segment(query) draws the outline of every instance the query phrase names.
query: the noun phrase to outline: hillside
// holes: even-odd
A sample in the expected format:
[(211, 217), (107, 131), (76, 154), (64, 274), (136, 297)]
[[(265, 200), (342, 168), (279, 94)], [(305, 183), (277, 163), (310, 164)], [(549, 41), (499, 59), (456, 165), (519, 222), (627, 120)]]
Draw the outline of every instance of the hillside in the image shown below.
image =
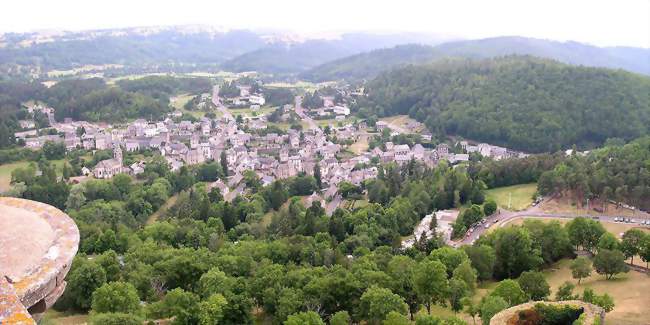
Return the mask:
[(317, 66), (301, 74), (301, 78), (317, 82), (342, 79), (355, 80), (360, 80), (376, 76), (380, 71), (402, 65), (426, 62), (440, 56), (432, 47), (423, 45), (408, 44), (406, 45), (399, 45), (392, 48), (380, 49), (343, 58)]
[(409, 45), (373, 51), (343, 58), (323, 64), (301, 74), (304, 79), (315, 81), (321, 81), (342, 79), (357, 80), (372, 78), (381, 72), (397, 66), (412, 63), (424, 63), (446, 57), (459, 57), (479, 59), (512, 55), (529, 55), (557, 60), (568, 64), (623, 69), (633, 72), (650, 75), (650, 49), (626, 47), (607, 47), (603, 48), (575, 42), (561, 42), (521, 37), (499, 37), (486, 39), (448, 42), (431, 48), (423, 46)]
[[(276, 43), (241, 55), (221, 64), (221, 68), (230, 71), (238, 72), (247, 71), (256, 71), (268, 73), (290, 74), (302, 72), (328, 62), (367, 51), (391, 47), (401, 44), (409, 43), (438, 44), (443, 38), (427, 35), (413, 34), (377, 35), (371, 34), (357, 33), (355, 34), (345, 34), (336, 39), (317, 39), (294, 44)], [(357, 59), (351, 64), (358, 64), (375, 55), (369, 55), (366, 57)], [(371, 63), (362, 63), (370, 69)], [(405, 49), (404, 53), (411, 52)]]
[(629, 140), (647, 134), (650, 121), (650, 78), (626, 72), (597, 68), (576, 67), (552, 61), (530, 57), (511, 56), (502, 58), (476, 61), (463, 59), (447, 60), (428, 65), (406, 67), (383, 73), (367, 84), (368, 98), (359, 102), (361, 113), (382, 116), (407, 114), (425, 123), (433, 131), (440, 134), (457, 134), (464, 137), (531, 152), (553, 151), (576, 144), (582, 148), (589, 148), (604, 143), (605, 139), (617, 137)]
[(40, 70), (66, 70), (88, 65), (121, 64), (129, 66), (136, 66), (144, 64), (168, 64), (169, 62), (211, 64), (219, 63), (236, 56), (265, 46), (265, 42), (258, 34), (248, 31), (210, 32), (199, 31), (191, 33), (174, 29), (152, 32), (140, 33), (130, 30), (117, 30), (112, 33), (106, 32), (88, 32), (58, 37), (45, 42), (23, 45), (30, 40), (29, 35), (5, 34), (1, 40), (5, 45), (0, 50), (0, 71), (8, 73), (17, 66), (36, 67)]

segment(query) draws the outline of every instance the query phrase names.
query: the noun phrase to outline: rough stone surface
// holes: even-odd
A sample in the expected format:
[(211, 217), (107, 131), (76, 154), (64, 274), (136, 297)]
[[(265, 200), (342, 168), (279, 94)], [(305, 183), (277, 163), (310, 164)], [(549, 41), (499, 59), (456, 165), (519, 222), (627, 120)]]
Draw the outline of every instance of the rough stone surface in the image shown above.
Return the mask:
[[(59, 298), (65, 287), (65, 278), (78, 248), (79, 234), (76, 224), (63, 212), (49, 205), (29, 200), (0, 197), (0, 278), (0, 324), (22, 323), (19, 320), (29, 309), (33, 317), (37, 318)], [(24, 323), (34, 323), (30, 316)]]
[(583, 307), (586, 315), (584, 322), (585, 325), (590, 325), (594, 324), (595, 319), (600, 318), (600, 324), (604, 324), (605, 312), (601, 307), (592, 304), (577, 300), (571, 300), (569, 301), (562, 301), (558, 302), (542, 301), (530, 302), (511, 307), (500, 312), (493, 316), (490, 321), (490, 325), (505, 325), (511, 317), (520, 311), (531, 309), (538, 303), (542, 303), (548, 305), (568, 305), (578, 307)]

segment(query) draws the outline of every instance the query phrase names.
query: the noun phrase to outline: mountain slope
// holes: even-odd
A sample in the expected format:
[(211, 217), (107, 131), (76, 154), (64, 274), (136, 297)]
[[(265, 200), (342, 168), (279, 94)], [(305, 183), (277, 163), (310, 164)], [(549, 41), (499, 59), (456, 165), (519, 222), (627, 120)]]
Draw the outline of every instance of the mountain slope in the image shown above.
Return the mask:
[(14, 45), (0, 48), (0, 61), (3, 67), (13, 64), (27, 66), (36, 66), (43, 70), (60, 69), (70, 69), (86, 65), (117, 64), (131, 65), (148, 64), (162, 64), (171, 61), (179, 63), (205, 63), (214, 64), (264, 46), (265, 42), (257, 34), (247, 31), (233, 31), (222, 33), (185, 33), (171, 29), (154, 33), (142, 34), (124, 32), (116, 35), (108, 34), (93, 35), (89, 34), (25, 46)]
[(366, 85), (368, 96), (358, 103), (362, 113), (383, 116), (399, 114), (408, 114), (425, 123), (434, 132), (440, 134), (456, 134), (469, 138), (531, 152), (553, 151), (576, 144), (583, 148), (590, 148), (603, 143), (606, 139), (615, 137), (631, 139), (648, 134), (650, 125), (650, 78), (626, 72), (597, 68), (577, 67), (532, 57), (510, 56), (501, 58), (476, 61), (463, 59), (445, 60), (430, 65), (410, 66), (383, 73)]
[(411, 46), (403, 46), (364, 53), (339, 59), (335, 61), (326, 63), (303, 73), (303, 78), (314, 81), (320, 81), (341, 79), (356, 80), (372, 78), (380, 72), (402, 65), (410, 63), (424, 63), (444, 57), (487, 58), (511, 55), (529, 55), (557, 60), (569, 64), (599, 67), (618, 68), (634, 72), (650, 75), (650, 49), (623, 47), (608, 47), (604, 48), (573, 42), (561, 42), (521, 37), (498, 37), (478, 40), (459, 41), (444, 43), (429, 49), (425, 47)]
[(373, 77), (382, 70), (392, 68), (401, 65), (421, 63), (429, 61), (439, 57), (439, 53), (435, 51), (430, 46), (411, 44), (401, 45), (391, 48), (374, 50), (370, 52), (362, 53), (323, 64), (300, 74), (301, 78), (317, 82), (341, 79), (358, 80)]
[[(411, 34), (377, 35), (373, 34), (355, 33), (357, 34), (344, 34), (338, 39), (327, 40), (323, 39), (288, 45), (284, 44), (274, 44), (234, 58), (222, 64), (221, 68), (230, 71), (238, 72), (247, 71), (256, 71), (270, 73), (299, 73), (330, 61), (367, 51), (395, 46), (401, 44), (416, 42), (427, 44), (439, 44), (443, 38), (437, 38), (429, 35)], [(355, 60), (359, 62), (364, 60)]]

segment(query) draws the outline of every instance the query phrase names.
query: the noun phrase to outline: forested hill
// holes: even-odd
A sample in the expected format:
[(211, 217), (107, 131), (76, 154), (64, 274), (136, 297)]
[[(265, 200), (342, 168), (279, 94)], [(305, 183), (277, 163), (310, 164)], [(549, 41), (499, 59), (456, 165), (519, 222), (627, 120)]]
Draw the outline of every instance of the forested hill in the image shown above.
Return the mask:
[(434, 47), (427, 47), (411, 45), (373, 51), (339, 59), (321, 65), (302, 74), (304, 79), (315, 81), (335, 80), (339, 79), (358, 80), (372, 78), (381, 72), (405, 63), (426, 63), (433, 60), (448, 57), (459, 57), (479, 59), (505, 56), (510, 55), (531, 55), (539, 57), (553, 59), (570, 64), (598, 67), (618, 68), (638, 73), (650, 75), (650, 49), (626, 47), (600, 47), (574, 42), (563, 42), (512, 36), (472, 40), (448, 42)]
[(410, 64), (427, 62), (435, 58), (439, 57), (439, 53), (433, 50), (431, 46), (412, 44), (400, 45), (392, 48), (380, 49), (343, 58), (317, 66), (301, 74), (301, 78), (317, 82), (343, 79), (354, 80), (360, 80), (376, 76), (380, 72), (396, 66)]
[(360, 53), (377, 49), (390, 47), (411, 42), (427, 44), (439, 44), (442, 39), (432, 36), (405, 33), (392, 35), (378, 35), (359, 33), (343, 34), (339, 39), (316, 39), (294, 44), (275, 43), (254, 51), (243, 54), (221, 64), (221, 68), (228, 71), (240, 72), (245, 71), (255, 71), (278, 74), (294, 74), (302, 72), (328, 62)]
[(598, 68), (576, 67), (552, 61), (523, 56), (511, 56), (477, 61), (460, 59), (450, 60), (422, 66), (410, 66), (383, 73), (366, 85), (368, 96), (357, 104), (362, 114), (384, 116), (400, 114), (407, 114), (425, 123), (436, 134), (456, 134), (464, 137), (531, 152), (554, 151), (575, 144), (582, 148), (588, 148), (602, 144), (606, 139), (616, 137), (629, 140), (649, 133), (650, 119), (650, 78), (626, 72)]

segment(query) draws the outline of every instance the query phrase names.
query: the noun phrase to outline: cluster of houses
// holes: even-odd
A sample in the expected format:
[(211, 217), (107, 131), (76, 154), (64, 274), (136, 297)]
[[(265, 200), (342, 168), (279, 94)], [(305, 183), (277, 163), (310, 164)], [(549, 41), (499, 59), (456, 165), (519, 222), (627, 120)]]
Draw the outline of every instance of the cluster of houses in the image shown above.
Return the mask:
[(489, 157), (495, 160), (510, 158), (523, 158), (529, 155), (522, 152), (516, 151), (503, 147), (492, 145), (485, 143), (480, 143), (476, 145), (472, 145), (466, 141), (461, 141), (458, 143), (462, 149), (469, 154), (476, 152), (480, 154), (485, 157)]
[(334, 116), (334, 118), (338, 120), (342, 120), (346, 118), (351, 112), (347, 106), (343, 105), (338, 105), (335, 103), (334, 96), (320, 96), (323, 101), (323, 107), (315, 109), (310, 110), (309, 113), (312, 117), (319, 118)]
[[(144, 172), (145, 162), (139, 161), (124, 167), (123, 152), (138, 152), (144, 150), (158, 151), (167, 161), (172, 171), (178, 170), (183, 166), (197, 165), (208, 161), (220, 161), (224, 155), (231, 176), (225, 181), (220, 180), (209, 186), (219, 188), (226, 197), (233, 197), (246, 189), (242, 184), (245, 171), (253, 170), (258, 175), (263, 185), (267, 185), (278, 179), (283, 179), (303, 173), (313, 175), (316, 168), (320, 169), (321, 178), (325, 187), (322, 195), (316, 195), (309, 200), (330, 200), (337, 196), (337, 185), (344, 181), (359, 185), (366, 180), (377, 176), (377, 169), (370, 164), (372, 160), (384, 163), (394, 162), (401, 165), (413, 160), (420, 161), (429, 166), (435, 166), (441, 160), (457, 163), (469, 160), (469, 153), (478, 152), (485, 156), (499, 159), (522, 154), (496, 146), (485, 144), (471, 145), (464, 141), (459, 143), (466, 153), (454, 154), (446, 144), (440, 144), (433, 148), (426, 148), (420, 144), (413, 145), (385, 143), (383, 150), (378, 147), (355, 156), (339, 155), (342, 148), (340, 140), (355, 140), (368, 127), (363, 123), (332, 128), (336, 143), (319, 128), (312, 128), (306, 131), (288, 130), (283, 134), (253, 131), (267, 128), (264, 114), (255, 117), (238, 124), (232, 116), (224, 115), (216, 120), (205, 117), (195, 122), (173, 119), (175, 113), (171, 113), (164, 121), (152, 122), (142, 119), (138, 119), (121, 128), (115, 128), (109, 125), (67, 120), (58, 124), (51, 118), (52, 125), (60, 135), (35, 136), (31, 133), (20, 134), (24, 139), (27, 147), (40, 148), (46, 141), (63, 142), (68, 149), (83, 148), (89, 150), (113, 150), (113, 158), (101, 161), (92, 170), (84, 169), (84, 174), (91, 174), (96, 178), (110, 178), (120, 173), (138, 174)], [(323, 110), (346, 116), (349, 112), (348, 108), (334, 105), (333, 100), (325, 97)], [(248, 88), (242, 85), (240, 99), (246, 98), (250, 102), (257, 101)], [(378, 122), (377, 129), (389, 127)], [(53, 116), (50, 108), (48, 115)]]
[(252, 87), (248, 85), (238, 85), (237, 87), (240, 92), (239, 96), (232, 98), (226, 99), (226, 103), (234, 107), (249, 107), (254, 110), (258, 109), (266, 103), (264, 96), (260, 93), (256, 93), (252, 92)]

